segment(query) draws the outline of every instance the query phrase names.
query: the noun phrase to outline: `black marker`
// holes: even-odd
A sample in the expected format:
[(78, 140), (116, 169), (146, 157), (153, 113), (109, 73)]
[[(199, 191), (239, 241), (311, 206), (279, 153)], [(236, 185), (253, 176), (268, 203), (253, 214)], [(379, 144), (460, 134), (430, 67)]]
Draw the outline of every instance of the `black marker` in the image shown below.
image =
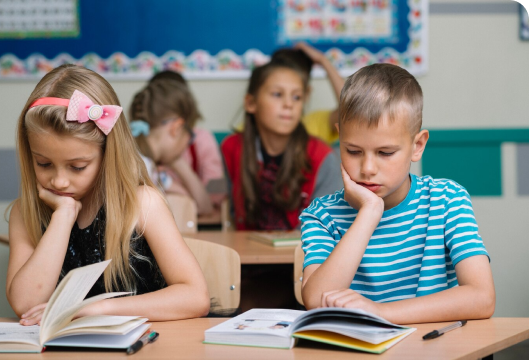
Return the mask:
[(445, 327), (438, 330), (435, 330), (423, 336), (423, 340), (427, 340), (436, 338), (442, 335), (447, 332), (463, 326), (468, 322), (464, 319), (463, 321), (459, 321), (455, 323)]
[(137, 341), (127, 349), (127, 355), (131, 355), (135, 353), (141, 349), (144, 346), (157, 340), (159, 335), (159, 333), (152, 331), (151, 332), (143, 336)]

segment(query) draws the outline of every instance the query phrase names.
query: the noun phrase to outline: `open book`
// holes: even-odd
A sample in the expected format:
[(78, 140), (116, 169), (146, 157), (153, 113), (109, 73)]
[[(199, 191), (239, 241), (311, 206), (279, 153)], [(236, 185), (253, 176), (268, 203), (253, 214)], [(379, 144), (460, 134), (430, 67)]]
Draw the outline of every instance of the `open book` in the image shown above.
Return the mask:
[(291, 231), (268, 231), (252, 232), (247, 236), (251, 239), (276, 247), (287, 246), (296, 246), (301, 243), (301, 234), (299, 230), (295, 230)]
[(417, 329), (393, 324), (382, 318), (359, 309), (327, 308), (319, 308), (307, 311), (272, 309), (252, 309), (236, 317), (207, 330), (206, 329), (204, 343), (281, 348), (291, 349), (295, 344), (296, 338), (301, 338), (373, 353), (382, 353)]
[(139, 339), (144, 332), (149, 328), (151, 324), (144, 324), (148, 319), (135, 316), (88, 316), (73, 320), (77, 312), (88, 305), (101, 300), (129, 294), (125, 292), (106, 293), (83, 300), (91, 288), (106, 268), (110, 260), (71, 270), (63, 279), (55, 290), (47, 304), (41, 320), (41, 326), (24, 326), (17, 323), (0, 323), (0, 352), (40, 352), (47, 346), (62, 346), (125, 349)]

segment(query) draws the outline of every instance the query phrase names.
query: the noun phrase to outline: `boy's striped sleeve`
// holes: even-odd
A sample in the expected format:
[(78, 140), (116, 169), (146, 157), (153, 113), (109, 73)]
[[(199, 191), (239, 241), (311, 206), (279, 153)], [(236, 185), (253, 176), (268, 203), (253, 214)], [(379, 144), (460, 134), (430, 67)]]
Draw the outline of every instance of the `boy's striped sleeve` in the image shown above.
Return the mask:
[(478, 226), (474, 214), (469, 194), (463, 187), (459, 187), (453, 195), (449, 198), (445, 211), (445, 243), (449, 253), (453, 266), (462, 260), (475, 255), (484, 255), (489, 256), (486, 250), (481, 237), (478, 232)]
[(303, 268), (313, 264), (320, 264), (325, 261), (337, 243), (332, 234), (334, 233), (333, 223), (330, 215), (326, 212), (319, 199), (315, 199), (300, 215), (301, 225), (301, 232), (302, 248), (305, 254)]

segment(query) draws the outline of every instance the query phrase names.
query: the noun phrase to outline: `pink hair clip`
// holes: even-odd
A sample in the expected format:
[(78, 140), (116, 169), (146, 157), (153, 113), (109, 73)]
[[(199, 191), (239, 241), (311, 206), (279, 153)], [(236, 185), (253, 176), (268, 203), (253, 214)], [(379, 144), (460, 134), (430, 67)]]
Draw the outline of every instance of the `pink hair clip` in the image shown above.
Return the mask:
[(93, 103), (86, 95), (76, 89), (69, 100), (60, 98), (46, 97), (38, 99), (30, 105), (30, 108), (41, 105), (54, 105), (67, 106), (66, 121), (76, 121), (80, 123), (83, 123), (89, 120), (94, 121), (97, 127), (107, 135), (109, 134), (119, 117), (122, 111), (122, 107), (114, 105), (98, 105)]

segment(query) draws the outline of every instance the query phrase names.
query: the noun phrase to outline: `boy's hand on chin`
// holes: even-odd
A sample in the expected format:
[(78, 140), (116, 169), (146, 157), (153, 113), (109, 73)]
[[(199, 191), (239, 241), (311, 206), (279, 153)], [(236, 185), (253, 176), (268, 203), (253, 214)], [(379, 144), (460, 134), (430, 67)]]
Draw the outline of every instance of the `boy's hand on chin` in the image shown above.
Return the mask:
[(321, 307), (355, 308), (357, 309), (361, 309), (378, 316), (383, 317), (382, 313), (381, 304), (374, 302), (363, 296), (351, 289), (350, 288), (330, 291), (322, 293), (322, 300)]
[(344, 192), (344, 198), (351, 206), (359, 211), (363, 208), (370, 207), (375, 213), (381, 217), (384, 210), (384, 204), (383, 199), (376, 195), (376, 194), (353, 181), (349, 175), (346, 171), (342, 163), (341, 168), (345, 191)]
[(71, 216), (73, 216), (74, 220), (77, 219), (77, 216), (82, 207), (81, 202), (71, 197), (67, 196), (63, 196), (57, 195), (44, 188), (41, 184), (37, 182), (37, 186), (39, 198), (47, 204), (54, 212), (61, 211), (66, 213)]

